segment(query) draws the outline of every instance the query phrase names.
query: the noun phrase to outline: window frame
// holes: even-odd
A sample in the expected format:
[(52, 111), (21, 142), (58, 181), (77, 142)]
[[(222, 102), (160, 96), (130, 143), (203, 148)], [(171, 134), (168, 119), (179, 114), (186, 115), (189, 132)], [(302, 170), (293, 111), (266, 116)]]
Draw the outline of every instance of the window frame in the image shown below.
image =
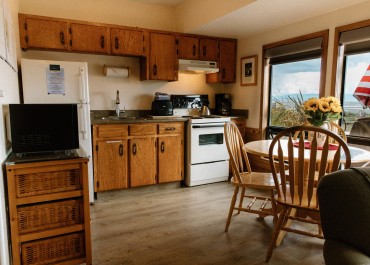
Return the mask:
[(298, 42), (306, 41), (312, 39), (322, 37), (322, 43), (320, 75), (319, 96), (321, 97), (325, 95), (325, 87), (327, 68), (328, 47), (329, 33), (329, 29), (324, 30), (308, 34), (292, 38), (276, 42), (264, 45), (263, 44), (262, 51), (262, 87), (261, 91), (260, 114), (260, 129), (262, 133), (262, 138), (266, 138), (268, 135), (272, 135), (286, 128), (283, 127), (268, 126), (269, 112), (269, 100), (271, 77), (271, 66), (267, 57), (266, 59), (266, 51), (270, 49), (285, 45), (292, 44)]
[[(342, 103), (343, 101), (344, 82), (345, 76), (346, 59), (344, 55), (339, 53), (340, 47), (340, 38), (342, 33), (348, 31), (355, 30), (361, 28), (370, 26), (370, 19), (362, 21), (340, 26), (335, 28), (333, 55), (332, 72), (331, 89), (330, 94), (339, 98), (340, 98)], [(367, 138), (356, 136), (347, 135), (347, 142), (351, 144), (370, 145), (370, 137)]]

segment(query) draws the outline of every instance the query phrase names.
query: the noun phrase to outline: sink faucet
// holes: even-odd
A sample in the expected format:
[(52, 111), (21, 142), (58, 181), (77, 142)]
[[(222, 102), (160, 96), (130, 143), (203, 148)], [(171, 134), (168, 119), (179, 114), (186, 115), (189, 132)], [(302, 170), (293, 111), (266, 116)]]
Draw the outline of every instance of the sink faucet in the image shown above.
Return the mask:
[(119, 92), (117, 89), (116, 100), (116, 115), (119, 116), (120, 116), (120, 103)]

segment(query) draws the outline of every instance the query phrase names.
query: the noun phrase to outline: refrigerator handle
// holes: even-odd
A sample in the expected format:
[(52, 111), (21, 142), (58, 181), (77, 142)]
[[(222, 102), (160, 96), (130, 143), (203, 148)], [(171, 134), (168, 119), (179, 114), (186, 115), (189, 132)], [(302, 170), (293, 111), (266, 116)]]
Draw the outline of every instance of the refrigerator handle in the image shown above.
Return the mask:
[(88, 107), (87, 104), (81, 104), (82, 111), (81, 115), (82, 117), (82, 121), (80, 123), (80, 132), (82, 133), (82, 137), (84, 140), (88, 139), (87, 131), (88, 129), (88, 119), (90, 119), (88, 111)]
[(80, 71), (79, 75), (80, 81), (80, 91), (81, 103), (88, 103), (87, 100), (87, 90), (85, 82), (85, 78), (84, 69), (80, 67)]

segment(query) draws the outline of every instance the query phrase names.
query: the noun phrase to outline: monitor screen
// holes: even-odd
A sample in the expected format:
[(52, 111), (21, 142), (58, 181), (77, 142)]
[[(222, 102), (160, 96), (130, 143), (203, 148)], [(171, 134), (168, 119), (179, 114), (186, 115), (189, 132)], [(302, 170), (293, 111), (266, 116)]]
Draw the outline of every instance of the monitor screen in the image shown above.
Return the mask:
[(79, 149), (78, 125), (77, 104), (9, 104), (10, 124), (11, 130), (12, 152), (17, 153), (45, 152)]

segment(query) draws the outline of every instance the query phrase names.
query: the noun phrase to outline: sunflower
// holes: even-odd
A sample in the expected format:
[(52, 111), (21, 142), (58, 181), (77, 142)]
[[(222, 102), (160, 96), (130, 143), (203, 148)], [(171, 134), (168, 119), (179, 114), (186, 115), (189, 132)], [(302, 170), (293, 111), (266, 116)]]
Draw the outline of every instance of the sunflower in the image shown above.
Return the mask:
[(319, 101), (318, 106), (319, 104), (319, 109), (324, 113), (331, 111), (331, 106), (328, 101), (324, 98), (324, 100), (322, 97)]
[(304, 109), (310, 111), (316, 111), (318, 110), (319, 100), (316, 98), (311, 98), (307, 100), (304, 104)]

